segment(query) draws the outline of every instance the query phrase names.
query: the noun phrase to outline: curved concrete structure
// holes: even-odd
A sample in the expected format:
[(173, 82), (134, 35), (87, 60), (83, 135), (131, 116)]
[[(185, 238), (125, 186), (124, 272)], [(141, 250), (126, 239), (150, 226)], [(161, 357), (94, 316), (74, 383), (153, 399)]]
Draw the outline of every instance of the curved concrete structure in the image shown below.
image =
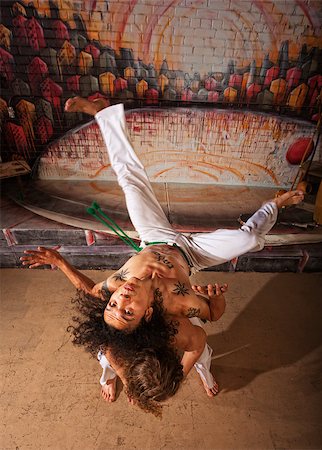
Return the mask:
[[(291, 185), (298, 168), (286, 162), (286, 154), (289, 146), (302, 137), (312, 137), (315, 128), (313, 124), (295, 119), (259, 113), (229, 110), (180, 108), (176, 109), (151, 109), (127, 110), (127, 125), (131, 141), (151, 180), (157, 182), (207, 184), (228, 186), (287, 187)], [(110, 167), (103, 140), (96, 123), (92, 122), (71, 131), (57, 141), (50, 144), (40, 160), (38, 171), (39, 178), (43, 180), (55, 179), (68, 180), (114, 181), (115, 177)]]

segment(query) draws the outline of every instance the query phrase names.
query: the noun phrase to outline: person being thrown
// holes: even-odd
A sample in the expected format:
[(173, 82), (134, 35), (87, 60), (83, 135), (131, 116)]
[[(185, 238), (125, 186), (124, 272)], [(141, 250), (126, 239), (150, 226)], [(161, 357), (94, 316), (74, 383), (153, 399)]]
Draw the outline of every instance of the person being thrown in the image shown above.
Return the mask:
[[(290, 191), (266, 203), (237, 230), (219, 229), (213, 232), (193, 233), (187, 236), (175, 230), (171, 225), (156, 198), (146, 173), (127, 136), (124, 109), (122, 103), (106, 107), (106, 100), (102, 99), (92, 101), (79, 97), (67, 99), (65, 110), (69, 112), (83, 112), (94, 116), (99, 126), (106, 145), (111, 165), (116, 174), (118, 182), (124, 193), (128, 212), (131, 220), (140, 237), (142, 250), (131, 258), (115, 273), (106, 280), (97, 284), (80, 273), (59, 257), (53, 263), (59, 267), (77, 288), (102, 299), (106, 290), (112, 293), (104, 313), (104, 321), (112, 327), (129, 331), (135, 329), (143, 318), (147, 321), (152, 316), (154, 300), (162, 301), (165, 313), (178, 317), (196, 317), (210, 321), (218, 321), (225, 309), (224, 293), (226, 286), (221, 287), (217, 284), (209, 285), (205, 299), (195, 293), (189, 279), (189, 275), (207, 267), (221, 264), (249, 251), (257, 251), (263, 248), (265, 236), (276, 222), (278, 207), (296, 204), (302, 201), (304, 196), (302, 191)], [(27, 256), (22, 257), (23, 264), (33, 267), (48, 263), (48, 249), (41, 249), (37, 251), (26, 250)]]

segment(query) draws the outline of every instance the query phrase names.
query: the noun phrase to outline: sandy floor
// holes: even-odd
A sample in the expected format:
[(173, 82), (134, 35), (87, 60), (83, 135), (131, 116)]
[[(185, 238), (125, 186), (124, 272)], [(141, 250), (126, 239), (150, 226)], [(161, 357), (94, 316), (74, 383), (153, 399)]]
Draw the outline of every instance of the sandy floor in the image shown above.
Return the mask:
[[(1, 429), (0, 448), (14, 450), (35, 449), (122, 450), (143, 449), (318, 449), (322, 448), (321, 423), (321, 308), (322, 274), (203, 273), (198, 275), (199, 282), (220, 280), (230, 284), (227, 312), (217, 324), (207, 324), (209, 343), (214, 349), (213, 369), (221, 387), (221, 393), (214, 399), (207, 398), (196, 372), (191, 373), (177, 395), (165, 404), (162, 421), (128, 404), (125, 395), (120, 385), (118, 399), (114, 404), (106, 404), (100, 396), (98, 363), (82, 350), (72, 346), (67, 329), (72, 313), (70, 299), (75, 291), (62, 274), (55, 271), (1, 270)], [(98, 282), (107, 275), (97, 272), (86, 272)]]

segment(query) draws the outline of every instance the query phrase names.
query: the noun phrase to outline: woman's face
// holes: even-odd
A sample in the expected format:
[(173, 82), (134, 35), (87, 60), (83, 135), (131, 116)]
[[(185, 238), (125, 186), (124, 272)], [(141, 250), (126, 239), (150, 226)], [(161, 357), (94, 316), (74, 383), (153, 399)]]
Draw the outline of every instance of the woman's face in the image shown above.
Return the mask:
[(153, 299), (152, 282), (151, 278), (143, 279), (143, 280), (133, 277), (126, 281), (112, 294), (104, 312), (104, 321), (115, 328), (122, 330), (132, 330), (136, 328), (144, 317), (147, 320), (151, 317), (153, 310), (151, 306)]

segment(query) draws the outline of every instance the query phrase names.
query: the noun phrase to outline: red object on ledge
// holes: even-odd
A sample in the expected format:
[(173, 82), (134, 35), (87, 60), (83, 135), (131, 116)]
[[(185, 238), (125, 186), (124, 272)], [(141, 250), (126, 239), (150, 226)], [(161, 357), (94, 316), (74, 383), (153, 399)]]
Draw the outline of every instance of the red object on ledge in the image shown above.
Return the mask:
[(287, 152), (286, 157), (287, 160), (290, 164), (295, 165), (300, 164), (304, 155), (305, 155), (304, 162), (309, 157), (313, 150), (314, 146), (314, 142), (312, 138), (307, 137), (303, 137), (294, 142), (289, 148)]

